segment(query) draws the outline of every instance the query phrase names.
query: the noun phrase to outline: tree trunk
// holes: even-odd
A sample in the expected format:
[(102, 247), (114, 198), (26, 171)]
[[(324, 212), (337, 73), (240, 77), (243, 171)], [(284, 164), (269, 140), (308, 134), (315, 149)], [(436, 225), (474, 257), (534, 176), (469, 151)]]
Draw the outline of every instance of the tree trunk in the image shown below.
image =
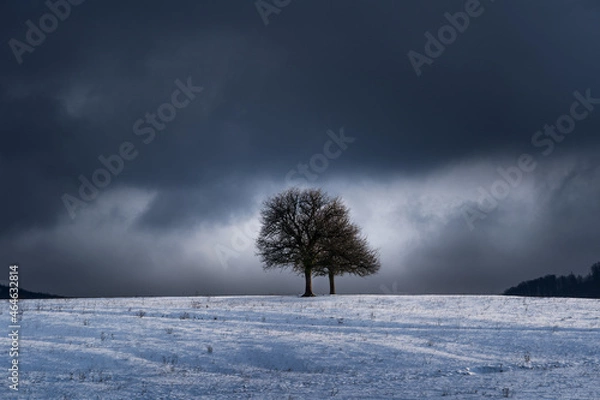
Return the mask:
[(332, 295), (336, 294), (335, 290), (334, 273), (330, 271), (329, 274), (329, 279), (330, 295)]
[(305, 271), (305, 293), (301, 296), (304, 297), (313, 297), (315, 296), (312, 291), (312, 268), (306, 266)]

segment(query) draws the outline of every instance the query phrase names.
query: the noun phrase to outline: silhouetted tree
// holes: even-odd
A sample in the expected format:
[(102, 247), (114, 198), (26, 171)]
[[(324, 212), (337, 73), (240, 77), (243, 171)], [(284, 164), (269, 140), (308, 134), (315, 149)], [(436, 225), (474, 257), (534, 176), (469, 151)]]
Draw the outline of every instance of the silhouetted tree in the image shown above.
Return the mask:
[(257, 254), (265, 265), (263, 269), (282, 268), (289, 268), (305, 277), (305, 292), (302, 297), (314, 296), (312, 289), (312, 275), (324, 273), (329, 266), (334, 271), (345, 269), (349, 273), (353, 268), (357, 271), (370, 262), (373, 268), (380, 268), (375, 254), (366, 247), (366, 240), (358, 236), (358, 228), (350, 223), (347, 209), (338, 198), (332, 199), (319, 189), (304, 189), (292, 188), (266, 200), (261, 211), (261, 229), (256, 243), (258, 250)]
[(343, 215), (343, 218), (334, 224), (335, 229), (330, 237), (325, 238), (319, 258), (318, 264), (315, 270), (316, 275), (323, 276), (327, 276), (329, 280), (330, 294), (336, 294), (335, 283), (335, 275), (354, 274), (362, 277), (376, 273), (380, 268), (380, 263), (377, 252), (369, 247), (367, 240), (364, 236), (361, 236), (360, 229), (349, 221), (348, 211), (344, 205), (340, 203), (336, 203), (332, 206), (341, 207), (342, 209), (339, 215)]

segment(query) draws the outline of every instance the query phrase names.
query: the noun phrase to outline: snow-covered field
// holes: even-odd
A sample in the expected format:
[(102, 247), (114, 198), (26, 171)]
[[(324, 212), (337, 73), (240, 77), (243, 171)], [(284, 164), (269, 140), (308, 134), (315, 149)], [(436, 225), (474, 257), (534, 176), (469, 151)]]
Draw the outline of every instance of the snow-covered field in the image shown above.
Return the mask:
[[(20, 391), (16, 393), (9, 390), (7, 377), (0, 392), (1, 399), (247, 399), (412, 399), (435, 398), (472, 399), (600, 399), (600, 300), (518, 298), (493, 296), (382, 296), (356, 295), (309, 298), (269, 296), (37, 300), (24, 300), (19, 303), (23, 310), (20, 343)], [(9, 366), (9, 340), (6, 334), (0, 342), (4, 372)], [(8, 304), (4, 300), (0, 317), (8, 332)]]

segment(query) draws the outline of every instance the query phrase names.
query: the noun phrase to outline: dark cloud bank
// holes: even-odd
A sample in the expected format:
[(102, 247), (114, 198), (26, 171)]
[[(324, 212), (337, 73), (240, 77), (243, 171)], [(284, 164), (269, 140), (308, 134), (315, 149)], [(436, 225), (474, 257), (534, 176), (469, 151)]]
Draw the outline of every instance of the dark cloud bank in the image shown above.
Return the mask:
[[(4, 188), (0, 208), (0, 260), (21, 263), (21, 285), (33, 290), (83, 296), (138, 295), (298, 293), (303, 283), (288, 272), (263, 273), (251, 242), (257, 228), (257, 213), (262, 199), (292, 184), (310, 183), (343, 197), (374, 246), (381, 249), (382, 271), (371, 278), (342, 278), (338, 285), (341, 293), (497, 293), (519, 281), (550, 273), (585, 273), (599, 259), (600, 127), (600, 43), (600, 9), (588, 1), (459, 1), (327, 1), (236, 2), (179, 1), (170, 2), (52, 1), (57, 18), (42, 0), (3, 3), (0, 32), (5, 47), (0, 58), (0, 113), (1, 119), (0, 174)], [(326, 279), (316, 279), (316, 291), (326, 292)]]

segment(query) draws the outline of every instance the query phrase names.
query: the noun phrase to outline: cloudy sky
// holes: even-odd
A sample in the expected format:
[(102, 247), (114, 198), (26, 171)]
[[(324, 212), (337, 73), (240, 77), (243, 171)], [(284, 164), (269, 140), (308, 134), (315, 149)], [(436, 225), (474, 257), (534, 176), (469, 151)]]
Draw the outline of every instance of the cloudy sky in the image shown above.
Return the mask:
[[(258, 213), (262, 200), (292, 185), (316, 186), (343, 198), (372, 245), (380, 250), (382, 270), (369, 278), (345, 277), (337, 281), (339, 293), (498, 293), (520, 281), (548, 274), (585, 273), (600, 257), (600, 155), (600, 8), (591, 0), (500, 1), (340, 0), (191, 1), (51, 1), (11, 0), (0, 5), (0, 32), (4, 48), (0, 55), (1, 177), (0, 258), (5, 265), (20, 262), (21, 287), (72, 296), (302, 293), (303, 279), (288, 271), (264, 272), (252, 244), (258, 228)], [(316, 293), (327, 293), (326, 278), (315, 278)]]

